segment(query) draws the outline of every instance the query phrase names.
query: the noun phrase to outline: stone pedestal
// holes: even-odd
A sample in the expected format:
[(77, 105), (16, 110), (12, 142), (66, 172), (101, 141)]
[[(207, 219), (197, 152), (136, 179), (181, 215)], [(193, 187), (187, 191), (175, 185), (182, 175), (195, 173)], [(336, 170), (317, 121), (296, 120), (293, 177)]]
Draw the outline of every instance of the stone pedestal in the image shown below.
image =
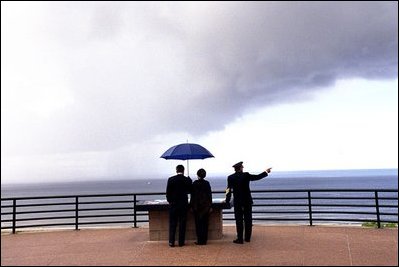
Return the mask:
[[(136, 205), (136, 209), (142, 211), (148, 211), (149, 217), (149, 235), (151, 241), (168, 240), (169, 234), (169, 206), (166, 201), (156, 202), (146, 201)], [(210, 214), (209, 220), (208, 235), (208, 240), (222, 239), (223, 234), (223, 223), (222, 210), (230, 208), (230, 205), (227, 204), (220, 201), (216, 201), (212, 205), (213, 210)], [(189, 210), (187, 215), (186, 236), (186, 240), (196, 240), (195, 224), (194, 217), (193, 213)], [(178, 240), (178, 227), (177, 225), (176, 234), (176, 240)]]
[[(169, 234), (169, 213), (167, 209), (163, 211), (149, 211), (149, 233), (151, 241), (160, 240), (168, 240)], [(222, 209), (217, 209), (212, 211), (209, 219), (208, 240), (221, 239), (223, 235)], [(187, 215), (186, 236), (186, 240), (196, 240), (195, 223), (193, 214), (190, 210)], [(179, 226), (177, 226), (176, 233), (176, 240), (178, 240), (178, 232)]]

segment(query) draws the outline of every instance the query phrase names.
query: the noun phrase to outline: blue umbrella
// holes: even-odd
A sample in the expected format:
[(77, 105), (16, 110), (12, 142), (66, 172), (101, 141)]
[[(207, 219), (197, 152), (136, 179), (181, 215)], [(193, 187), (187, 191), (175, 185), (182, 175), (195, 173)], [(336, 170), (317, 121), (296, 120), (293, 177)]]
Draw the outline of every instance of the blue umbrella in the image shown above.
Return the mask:
[(188, 160), (191, 159), (203, 159), (207, 158), (214, 157), (207, 149), (200, 145), (192, 143), (184, 143), (172, 147), (162, 154), (161, 158), (163, 158), (167, 160), (172, 159), (183, 160), (187, 160), (187, 170), (189, 176)]

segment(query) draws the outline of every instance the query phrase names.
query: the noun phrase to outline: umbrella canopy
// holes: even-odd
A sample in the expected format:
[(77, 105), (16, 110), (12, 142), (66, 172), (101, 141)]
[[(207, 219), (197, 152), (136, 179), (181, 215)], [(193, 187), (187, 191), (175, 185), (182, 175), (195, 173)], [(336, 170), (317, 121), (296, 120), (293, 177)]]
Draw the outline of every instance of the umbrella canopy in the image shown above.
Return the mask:
[[(214, 157), (207, 149), (200, 145), (192, 143), (184, 143), (172, 147), (162, 154), (161, 158), (163, 158), (167, 160), (172, 159), (183, 160), (198, 159), (202, 159)], [(188, 164), (188, 160), (187, 162), (187, 169), (189, 175)]]
[(168, 159), (188, 160), (189, 159), (203, 159), (207, 158), (214, 157), (208, 150), (200, 145), (191, 143), (184, 143), (172, 147), (162, 154), (161, 158)]

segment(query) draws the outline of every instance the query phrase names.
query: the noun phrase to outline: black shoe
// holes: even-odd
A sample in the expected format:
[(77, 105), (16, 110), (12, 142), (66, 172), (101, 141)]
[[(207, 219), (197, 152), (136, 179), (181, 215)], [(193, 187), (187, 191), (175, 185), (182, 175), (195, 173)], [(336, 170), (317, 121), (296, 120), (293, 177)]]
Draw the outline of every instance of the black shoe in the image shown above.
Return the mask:
[(235, 239), (237, 240), (233, 240), (233, 243), (239, 244), (243, 244), (244, 243), (243, 240)]
[(174, 243), (169, 243), (170, 248), (171, 247), (175, 247)]
[(245, 242), (250, 242), (250, 239), (245, 239)]
[(186, 244), (179, 244), (179, 247), (182, 247)]

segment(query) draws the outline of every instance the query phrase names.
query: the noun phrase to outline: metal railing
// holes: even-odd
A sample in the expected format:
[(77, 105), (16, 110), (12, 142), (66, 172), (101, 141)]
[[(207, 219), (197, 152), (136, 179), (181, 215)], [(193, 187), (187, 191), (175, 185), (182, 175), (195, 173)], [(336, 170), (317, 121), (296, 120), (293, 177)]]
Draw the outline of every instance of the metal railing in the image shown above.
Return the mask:
[[(254, 201), (253, 210), (253, 221), (288, 221), (303, 222), (311, 226), (318, 222), (328, 221), (333, 222), (374, 222), (381, 228), (382, 223), (398, 223), (398, 190), (390, 189), (364, 190), (354, 189), (313, 189), (309, 190), (256, 190), (252, 191)], [(165, 192), (148, 193), (110, 194), (29, 197), (1, 198), (1, 230), (9, 230), (13, 233), (22, 228), (65, 227), (77, 230), (88, 225), (94, 226), (106, 224), (118, 225), (129, 224), (133, 227), (138, 227), (138, 223), (148, 223), (148, 212), (136, 210), (136, 204), (142, 200), (154, 200), (154, 196), (165, 199)], [(223, 210), (223, 221), (234, 220), (233, 210)], [(224, 191), (214, 191), (212, 196), (224, 197)], [(46, 217), (42, 214), (51, 214)]]
[[(310, 190), (253, 190), (252, 193), (254, 202), (253, 207), (253, 220), (258, 221), (291, 221), (307, 223), (311, 226), (316, 223), (325, 222), (347, 223), (356, 222), (367, 222), (376, 223), (379, 229), (383, 223), (398, 223), (398, 190), (384, 189), (371, 190), (363, 189), (312, 189)], [(234, 220), (234, 216), (224, 216), (223, 220)], [(233, 214), (233, 211), (227, 211), (223, 214)]]

